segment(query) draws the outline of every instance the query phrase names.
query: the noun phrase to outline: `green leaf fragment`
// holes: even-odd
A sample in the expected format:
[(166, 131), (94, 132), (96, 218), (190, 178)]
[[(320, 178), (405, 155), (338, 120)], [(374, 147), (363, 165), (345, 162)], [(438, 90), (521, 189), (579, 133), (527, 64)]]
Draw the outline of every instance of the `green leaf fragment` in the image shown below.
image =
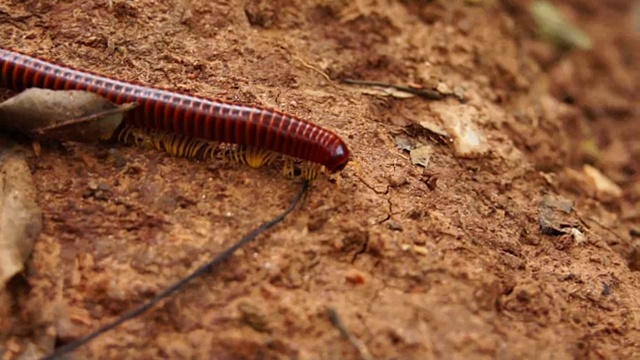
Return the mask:
[(587, 50), (592, 48), (592, 43), (589, 36), (575, 25), (565, 18), (561, 12), (549, 1), (535, 1), (531, 4), (529, 9), (539, 29), (541, 37), (552, 42), (559, 47), (578, 48)]

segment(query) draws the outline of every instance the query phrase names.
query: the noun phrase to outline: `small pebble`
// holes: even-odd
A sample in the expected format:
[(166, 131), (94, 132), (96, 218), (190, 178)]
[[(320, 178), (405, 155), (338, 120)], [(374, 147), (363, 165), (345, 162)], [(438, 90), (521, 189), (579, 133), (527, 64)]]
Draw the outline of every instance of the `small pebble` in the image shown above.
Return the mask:
[(395, 231), (399, 231), (399, 232), (403, 231), (403, 226), (398, 223), (392, 220), (387, 223), (387, 227), (391, 230)]
[(460, 86), (455, 86), (453, 89), (453, 93), (460, 101), (464, 101), (465, 97), (465, 93), (464, 88), (463, 88)]
[(426, 247), (418, 246), (414, 246), (413, 249), (416, 254), (422, 255), (424, 256), (428, 255), (429, 252), (427, 248)]
[(127, 162), (127, 161), (124, 157), (121, 152), (115, 149), (110, 149), (109, 152), (113, 159), (113, 164), (115, 168), (121, 168), (125, 166)]
[(346, 281), (353, 284), (361, 285), (365, 283), (366, 281), (366, 276), (361, 272), (357, 270), (353, 269), (353, 270), (348, 271), (345, 277)]
[(91, 181), (90, 179), (87, 186), (88, 188), (89, 189), (94, 191), (98, 189), (98, 184), (96, 180), (91, 179)]
[(242, 320), (249, 326), (258, 332), (270, 332), (269, 327), (269, 322), (267, 317), (260, 308), (253, 304), (245, 301), (238, 304), (238, 311), (240, 312)]
[(389, 184), (389, 185), (394, 188), (399, 187), (406, 184), (408, 182), (406, 177), (405, 174), (401, 174), (395, 173), (388, 178)]

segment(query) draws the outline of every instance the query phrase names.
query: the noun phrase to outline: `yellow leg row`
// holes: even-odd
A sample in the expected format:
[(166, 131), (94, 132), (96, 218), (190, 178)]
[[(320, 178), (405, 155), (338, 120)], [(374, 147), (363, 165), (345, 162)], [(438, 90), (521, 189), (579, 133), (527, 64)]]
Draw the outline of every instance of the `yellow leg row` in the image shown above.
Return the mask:
[[(206, 160), (220, 154), (224, 162), (238, 163), (254, 168), (271, 165), (281, 154), (267, 150), (239, 145), (225, 144), (223, 148), (218, 143), (196, 138), (149, 129), (144, 129), (127, 125), (113, 137), (120, 142), (138, 145), (145, 145), (170, 154), (176, 156)], [(299, 162), (292, 158), (284, 157), (284, 164), (282, 172), (284, 176), (291, 179), (300, 177), (309, 180), (314, 180), (323, 169), (321, 165), (305, 161)]]

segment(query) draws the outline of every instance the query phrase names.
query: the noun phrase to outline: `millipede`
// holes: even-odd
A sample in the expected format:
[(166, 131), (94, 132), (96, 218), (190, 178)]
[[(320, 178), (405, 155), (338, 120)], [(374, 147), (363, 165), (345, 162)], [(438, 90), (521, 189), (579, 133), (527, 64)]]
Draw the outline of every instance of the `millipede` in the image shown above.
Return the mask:
[(323, 167), (331, 174), (343, 170), (350, 161), (350, 155), (347, 145), (336, 133), (311, 122), (276, 110), (255, 106), (250, 106), (181, 93), (156, 87), (120, 80), (48, 61), (16, 51), (0, 48), (0, 85), (14, 91), (21, 91), (32, 87), (56, 90), (81, 90), (95, 93), (118, 105), (135, 102), (138, 106), (126, 113), (122, 124), (114, 133), (111, 139), (126, 142), (146, 142), (157, 148), (178, 156), (206, 159), (220, 153), (223, 159), (243, 163), (255, 168), (269, 164), (280, 155), (285, 159), (284, 173), (293, 177), (295, 172), (294, 162), (301, 161), (299, 175), (312, 180)]

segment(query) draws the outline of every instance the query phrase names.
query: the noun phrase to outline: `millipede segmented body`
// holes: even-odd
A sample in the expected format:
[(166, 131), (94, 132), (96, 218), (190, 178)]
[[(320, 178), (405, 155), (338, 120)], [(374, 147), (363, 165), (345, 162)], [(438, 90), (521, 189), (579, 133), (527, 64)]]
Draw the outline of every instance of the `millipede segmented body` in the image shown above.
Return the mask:
[(350, 156), (348, 148), (341, 138), (333, 132), (309, 122), (275, 110), (231, 103), (183, 94), (158, 88), (119, 80), (57, 64), (10, 50), (0, 48), (0, 85), (15, 91), (21, 91), (27, 88), (34, 87), (56, 90), (83, 90), (99, 94), (117, 104), (136, 102), (137, 106), (126, 115), (124, 122), (126, 126), (156, 130), (190, 139), (199, 139), (221, 143), (236, 144), (251, 149), (260, 149), (323, 165), (331, 174), (341, 170), (348, 164)]

